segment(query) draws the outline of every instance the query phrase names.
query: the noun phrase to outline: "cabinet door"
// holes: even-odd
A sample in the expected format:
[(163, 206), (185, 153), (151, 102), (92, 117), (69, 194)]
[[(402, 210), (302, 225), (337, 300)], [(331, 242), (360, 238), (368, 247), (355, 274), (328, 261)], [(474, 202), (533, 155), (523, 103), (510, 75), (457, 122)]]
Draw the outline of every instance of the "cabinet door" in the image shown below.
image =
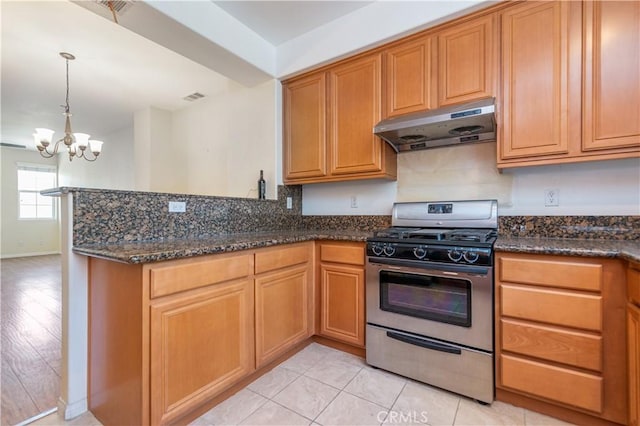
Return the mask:
[(439, 66), (438, 80), (439, 84), (438, 97), (440, 106), (494, 96), (496, 38), (494, 34), (494, 15), (490, 15), (454, 26), (438, 34), (439, 44), (438, 60)]
[(628, 347), (628, 366), (629, 370), (628, 374), (629, 396), (629, 426), (640, 426), (640, 308), (630, 303), (629, 302), (627, 310), (627, 329), (628, 337), (627, 341)]
[(583, 139), (583, 151), (640, 146), (640, 1), (589, 1), (584, 3), (584, 50)]
[(326, 175), (326, 92), (325, 73), (321, 72), (289, 83), (284, 86), (284, 158), (285, 180), (292, 180), (306, 178), (321, 177)]
[(365, 327), (364, 286), (364, 271), (362, 267), (327, 264), (321, 264), (321, 318), (320, 333), (325, 336), (348, 343), (364, 347), (365, 341), (364, 331)]
[(310, 264), (290, 268), (274, 273), (265, 274), (256, 278), (255, 283), (256, 317), (256, 363), (258, 368), (270, 361), (297, 343), (307, 338), (311, 330), (309, 303), (309, 290), (311, 283), (311, 273)]
[(254, 370), (253, 283), (250, 279), (212, 286), (185, 294), (176, 295), (152, 304), (150, 308), (151, 346), (150, 354), (151, 424), (164, 424), (169, 423), (223, 390)]
[(376, 172), (381, 171), (383, 166), (382, 151), (382, 141), (373, 134), (373, 127), (381, 118), (381, 54), (376, 54), (359, 58), (338, 66), (329, 71), (330, 99), (330, 129), (329, 133), (330, 149), (330, 174), (335, 175), (343, 175)]
[(569, 2), (527, 2), (511, 8), (502, 13), (502, 139), (499, 149), (499, 160), (555, 154), (564, 154), (568, 152), (568, 110), (570, 106), (568, 97), (569, 71), (568, 65), (569, 21)]
[(385, 116), (389, 117), (407, 113), (432, 109), (436, 105), (432, 100), (434, 90), (432, 90), (433, 81), (431, 69), (432, 65), (432, 36), (412, 42), (399, 45), (388, 50), (384, 53), (385, 61), (385, 74), (384, 78), (386, 91)]

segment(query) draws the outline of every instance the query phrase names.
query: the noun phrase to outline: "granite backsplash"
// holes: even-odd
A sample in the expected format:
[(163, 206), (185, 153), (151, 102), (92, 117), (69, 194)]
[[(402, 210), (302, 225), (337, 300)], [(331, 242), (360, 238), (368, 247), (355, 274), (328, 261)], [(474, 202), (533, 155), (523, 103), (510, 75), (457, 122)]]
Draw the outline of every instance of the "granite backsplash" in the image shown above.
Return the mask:
[[(57, 191), (74, 193), (73, 214), (74, 227), (73, 246), (81, 246), (95, 244), (203, 239), (222, 234), (302, 230), (336, 231), (345, 230), (371, 232), (391, 226), (391, 215), (358, 215), (302, 216), (302, 186), (278, 186), (278, 200), (261, 200), (240, 198), (78, 188), (62, 188)], [(498, 221), (500, 237), (572, 239), (640, 240), (640, 216), (499, 216)], [(185, 213), (168, 213), (168, 201), (186, 201)], [(286, 209), (286, 197), (292, 197), (292, 209)]]
[(597, 239), (620, 240), (640, 240), (640, 216), (500, 216), (499, 221), (499, 235), (505, 237), (516, 237), (570, 239)]
[[(288, 230), (302, 228), (302, 186), (278, 186), (278, 200), (263, 200), (227, 197), (189, 195), (130, 191), (66, 188), (67, 192), (72, 192), (74, 196), (73, 211), (73, 245), (155, 241), (200, 238), (208, 238), (215, 235), (230, 233)], [(186, 201), (186, 211), (182, 213), (168, 213), (168, 201)], [(286, 197), (292, 197), (292, 209), (286, 209)]]

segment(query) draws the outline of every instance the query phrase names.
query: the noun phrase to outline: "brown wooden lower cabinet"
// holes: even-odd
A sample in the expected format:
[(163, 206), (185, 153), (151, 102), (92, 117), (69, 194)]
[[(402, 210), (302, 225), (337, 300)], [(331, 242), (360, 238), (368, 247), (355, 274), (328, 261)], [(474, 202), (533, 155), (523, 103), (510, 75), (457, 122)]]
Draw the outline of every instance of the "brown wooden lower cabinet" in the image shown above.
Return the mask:
[(496, 258), (496, 398), (575, 423), (609, 422), (628, 424), (627, 386), (627, 367), (625, 352), (625, 312), (626, 296), (624, 264), (621, 260), (497, 252)]
[[(309, 337), (312, 332), (312, 314), (313, 310), (311, 304), (313, 300), (310, 296), (312, 283), (312, 263), (308, 262), (297, 266), (257, 276), (255, 281), (256, 319), (256, 367), (261, 367), (301, 341)], [(311, 253), (307, 258), (311, 261)]]
[(265, 364), (283, 354), (310, 336), (313, 329), (313, 304), (312, 289), (314, 242), (307, 242), (239, 252), (136, 265), (89, 257), (89, 409), (103, 425), (156, 425), (182, 423), (214, 398)]
[(151, 424), (166, 424), (188, 413), (195, 406), (206, 401), (255, 369), (254, 356), (253, 281), (249, 279), (210, 286), (202, 290), (184, 295), (180, 294), (151, 303), (150, 310), (151, 345), (150, 356)]
[(640, 426), (640, 264), (630, 264), (627, 273), (627, 293), (628, 297), (627, 312), (627, 340), (628, 362), (629, 371), (628, 374), (629, 396), (629, 426)]
[(320, 276), (319, 280), (320, 294), (320, 335), (346, 343), (361, 347), (365, 346), (365, 301), (365, 280), (364, 263), (365, 259), (364, 244), (357, 243), (323, 242), (318, 244), (320, 261)]

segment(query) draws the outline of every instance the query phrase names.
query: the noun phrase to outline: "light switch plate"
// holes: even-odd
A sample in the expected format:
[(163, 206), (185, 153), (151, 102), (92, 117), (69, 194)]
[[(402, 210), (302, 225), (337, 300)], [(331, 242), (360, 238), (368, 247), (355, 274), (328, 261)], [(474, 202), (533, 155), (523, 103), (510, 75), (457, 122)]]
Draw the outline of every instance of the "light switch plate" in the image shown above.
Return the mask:
[(288, 209), (292, 209), (292, 197), (286, 197), (286, 208)]
[(169, 212), (174, 212), (181, 213), (186, 211), (186, 202), (178, 201), (169, 201), (169, 205), (168, 208)]

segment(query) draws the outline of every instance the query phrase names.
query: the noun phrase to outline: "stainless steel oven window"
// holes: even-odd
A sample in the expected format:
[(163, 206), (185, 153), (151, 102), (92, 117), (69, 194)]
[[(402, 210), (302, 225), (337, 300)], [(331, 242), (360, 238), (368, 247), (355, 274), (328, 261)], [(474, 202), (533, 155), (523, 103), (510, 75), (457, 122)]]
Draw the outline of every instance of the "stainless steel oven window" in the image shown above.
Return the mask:
[(464, 279), (404, 273), (382, 270), (379, 277), (380, 287), (380, 310), (392, 312), (464, 327), (471, 327), (471, 282)]

